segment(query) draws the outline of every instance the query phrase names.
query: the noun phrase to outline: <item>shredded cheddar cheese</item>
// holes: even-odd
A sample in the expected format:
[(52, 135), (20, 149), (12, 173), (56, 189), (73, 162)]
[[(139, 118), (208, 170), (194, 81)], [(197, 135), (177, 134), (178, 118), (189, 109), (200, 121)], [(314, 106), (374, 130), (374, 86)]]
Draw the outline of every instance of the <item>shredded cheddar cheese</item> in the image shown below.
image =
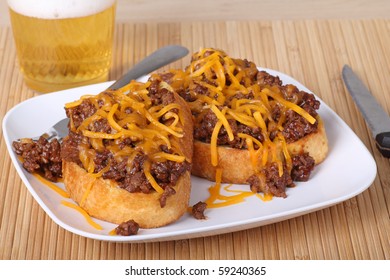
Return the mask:
[(276, 100), (287, 108), (289, 108), (302, 116), (306, 119), (312, 124), (313, 124), (316, 122), (316, 118), (315, 118), (312, 116), (302, 108), (295, 104), (284, 99), (279, 93), (271, 91), (270, 89), (266, 88), (264, 88), (263, 91), (268, 95)]
[[(291, 158), (288, 153), (285, 139), (282, 135), (284, 114), (276, 124), (272, 118), (271, 109), (271, 102), (277, 102), (283, 111), (292, 110), (306, 119), (309, 123), (313, 124), (317, 120), (302, 108), (284, 98), (277, 88), (252, 83), (244, 70), (231, 58), (219, 50), (206, 48), (193, 55), (192, 62), (186, 71), (188, 78), (187, 84), (201, 85), (209, 91), (205, 94), (194, 94), (195, 98), (204, 104), (202, 110), (209, 108), (214, 113), (218, 120), (214, 128), (211, 138), (211, 161), (213, 166), (218, 166), (217, 141), (222, 125), (225, 129), (231, 142), (234, 138), (233, 132), (228, 119), (232, 119), (246, 126), (253, 128), (259, 127), (264, 138), (262, 141), (241, 133), (235, 136), (241, 138), (245, 142), (250, 154), (252, 164), (256, 169), (271, 162), (276, 162), (278, 166), (280, 177), (283, 173), (283, 165), (286, 161), (288, 166), (291, 166)], [(277, 128), (272, 139), (269, 132), (270, 127)], [(202, 114), (197, 114), (200, 119)]]
[(40, 175), (36, 173), (34, 173), (33, 176), (39, 180), (42, 183), (51, 189), (56, 192), (60, 195), (65, 198), (69, 198), (70, 197), (69, 193), (58, 186), (52, 182), (44, 178)]
[(164, 191), (158, 184), (152, 175), (151, 176), (150, 169), (150, 162), (148, 161), (147, 160), (144, 164), (144, 171), (145, 175), (149, 182), (152, 186), (158, 193), (162, 194)]
[[(212, 111), (217, 119), (212, 131), (210, 142), (210, 162), (216, 169), (216, 184), (210, 190), (210, 196), (206, 204), (216, 207), (214, 202), (218, 199), (218, 194), (221, 188), (220, 184), (223, 171), (219, 165), (218, 150), (220, 132), (226, 133), (229, 141), (238, 141), (249, 151), (250, 163), (256, 172), (261, 173), (269, 164), (276, 164), (280, 177), (285, 172), (291, 172), (292, 160), (287, 147), (287, 142), (283, 135), (284, 125), (286, 118), (286, 113), (289, 109), (301, 116), (311, 124), (315, 123), (316, 119), (301, 107), (291, 101), (287, 100), (282, 91), (279, 87), (255, 82), (251, 75), (255, 75), (243, 65), (248, 62), (244, 60), (235, 60), (222, 51), (210, 48), (204, 48), (193, 54), (191, 62), (185, 71), (169, 71), (175, 76), (171, 79), (177, 81), (171, 85), (175, 89), (187, 89), (193, 100), (189, 103), (194, 116), (195, 126), (201, 123), (206, 111)], [(231, 125), (236, 122), (252, 129), (260, 129), (260, 136), (254, 136), (247, 133), (234, 131)], [(235, 197), (217, 204), (221, 206), (241, 201), (247, 194), (240, 194)], [(280, 113), (277, 120), (274, 120), (273, 112), (275, 104)], [(294, 90), (293, 85), (286, 85), (286, 91)], [(262, 200), (271, 199), (266, 193)]]
[(103, 228), (102, 226), (95, 222), (87, 212), (79, 206), (71, 202), (65, 201), (61, 201), (61, 204), (68, 207), (73, 209), (79, 212), (86, 220), (91, 226), (98, 230), (102, 230)]
[[(227, 131), (229, 138), (229, 139), (231, 142), (234, 138), (234, 136), (231, 128), (223, 112), (222, 112), (213, 104), (212, 103), (211, 109), (215, 114), (220, 121), (221, 121), (223, 126), (224, 126)], [(225, 112), (227, 110), (226, 107), (223, 111)]]
[(217, 199), (220, 192), (222, 176), (222, 170), (221, 168), (217, 168), (216, 171), (215, 185), (211, 186), (209, 189), (210, 196), (209, 197), (205, 202), (209, 208), (210, 208)]
[[(233, 195), (221, 195), (222, 187), (221, 183), (222, 175), (222, 168), (217, 168), (216, 172), (215, 185), (211, 186), (209, 189), (210, 196), (208, 198), (205, 202), (208, 208), (219, 208), (228, 206), (240, 203), (245, 201), (245, 199), (249, 197), (254, 195), (254, 193), (250, 191), (232, 190), (230, 189), (231, 185), (229, 184), (222, 189), (230, 193), (236, 193)], [(263, 197), (259, 196), (262, 200), (266, 200)], [(268, 199), (271, 196), (267, 196)]]
[(269, 193), (265, 194), (261, 195), (262, 194), (256, 193), (256, 196), (261, 199), (261, 200), (265, 202), (268, 201), (272, 200), (273, 196), (272, 194), (267, 194)]
[[(165, 161), (182, 162), (187, 160), (174, 139), (183, 137), (183, 130), (184, 122), (180, 104), (172, 103), (166, 105), (154, 105), (149, 94), (151, 82), (143, 83), (133, 81), (121, 89), (113, 91), (105, 91), (95, 96), (87, 95), (82, 97), (78, 100), (64, 105), (69, 110), (75, 110), (85, 102), (89, 102), (95, 109), (94, 113), (83, 120), (76, 129), (75, 122), (71, 117), (70, 130), (80, 134), (89, 140), (83, 140), (78, 146), (80, 160), (84, 168), (92, 177), (99, 178), (110, 169), (110, 161), (102, 170), (96, 170), (95, 158), (98, 152), (108, 150), (113, 156), (112, 160), (119, 162), (126, 160), (130, 163), (137, 154), (147, 155), (142, 167), (146, 178), (155, 191), (161, 194), (165, 191), (154, 178), (151, 172), (152, 162)], [(173, 92), (172, 86), (162, 81), (158, 84), (159, 90), (163, 89)], [(83, 197), (83, 202), (91, 191), (88, 187)], [(171, 152), (163, 152), (161, 146), (166, 146)], [(131, 145), (121, 145), (123, 141), (131, 142)]]
[(218, 158), (217, 143), (217, 139), (219, 131), (223, 124), (222, 120), (218, 121), (214, 128), (211, 139), (211, 161), (213, 166), (217, 166), (218, 164)]

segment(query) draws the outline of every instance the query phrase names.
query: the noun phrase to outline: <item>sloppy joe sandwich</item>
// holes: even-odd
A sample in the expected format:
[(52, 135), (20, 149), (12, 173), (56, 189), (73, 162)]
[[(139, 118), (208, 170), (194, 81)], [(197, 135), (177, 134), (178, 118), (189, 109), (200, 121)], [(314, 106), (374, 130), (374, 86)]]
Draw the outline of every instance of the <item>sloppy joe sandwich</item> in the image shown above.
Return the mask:
[(315, 165), (321, 163), (327, 155), (328, 145), (324, 125), (321, 118), (317, 113), (320, 103), (313, 94), (300, 90), (295, 85), (283, 84), (279, 78), (257, 68), (255, 64), (245, 59), (233, 59), (224, 52), (216, 49), (203, 49), (193, 55), (190, 65), (184, 70), (173, 70), (152, 76), (161, 78), (171, 85), (189, 104), (194, 120), (194, 153), (192, 174), (214, 181), (227, 183), (248, 184), (253, 192), (261, 192), (273, 196), (286, 197), (286, 187), (294, 186), (294, 181), (307, 181)]
[(61, 152), (62, 160), (62, 173), (64, 184), (72, 199), (91, 216), (117, 224), (130, 220), (136, 221), (141, 228), (151, 228), (163, 226), (179, 219), (187, 210), (190, 193), (190, 174), (193, 146), (193, 126), (191, 113), (187, 104), (166, 82), (156, 79), (147, 83), (133, 82), (119, 90), (103, 92), (95, 96), (85, 96), (74, 102), (66, 104), (65, 109), (70, 120), (68, 136), (63, 140)]

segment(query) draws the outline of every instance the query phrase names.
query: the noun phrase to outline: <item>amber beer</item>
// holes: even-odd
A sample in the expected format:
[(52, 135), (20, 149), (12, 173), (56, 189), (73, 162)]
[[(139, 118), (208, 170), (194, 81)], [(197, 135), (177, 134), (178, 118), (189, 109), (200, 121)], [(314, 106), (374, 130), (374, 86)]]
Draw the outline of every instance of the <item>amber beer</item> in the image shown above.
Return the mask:
[(8, 0), (12, 28), (20, 67), (27, 85), (31, 88), (40, 92), (49, 92), (108, 80), (108, 73), (110, 69), (115, 19), (116, 0), (19, 0)]

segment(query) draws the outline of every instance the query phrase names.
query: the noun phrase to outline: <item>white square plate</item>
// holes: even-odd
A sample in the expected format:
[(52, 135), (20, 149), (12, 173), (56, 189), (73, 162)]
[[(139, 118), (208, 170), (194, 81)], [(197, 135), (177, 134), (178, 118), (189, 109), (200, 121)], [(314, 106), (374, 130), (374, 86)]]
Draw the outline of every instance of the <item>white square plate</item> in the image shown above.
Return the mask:
[[(329, 153), (325, 161), (316, 167), (308, 182), (298, 182), (295, 188), (287, 188), (287, 198), (274, 198), (270, 201), (264, 202), (255, 196), (251, 196), (242, 203), (222, 208), (206, 209), (207, 220), (197, 220), (187, 213), (178, 221), (170, 225), (155, 229), (141, 229), (137, 235), (131, 236), (115, 236), (108, 234), (117, 225), (94, 219), (104, 230), (96, 230), (89, 224), (81, 214), (74, 210), (61, 204), (62, 200), (73, 201), (65, 198), (41, 183), (24, 169), (12, 149), (12, 141), (25, 137), (33, 137), (41, 134), (55, 123), (65, 117), (64, 103), (76, 100), (81, 96), (87, 94), (97, 94), (107, 88), (113, 82), (107, 82), (38, 96), (25, 101), (12, 108), (3, 119), (3, 133), (10, 156), (16, 169), (27, 188), (46, 213), (60, 226), (76, 234), (94, 239), (121, 242), (145, 242), (169, 240), (174, 240), (219, 234), (252, 228), (284, 220), (315, 211), (344, 201), (361, 193), (371, 185), (376, 175), (376, 164), (372, 156), (361, 141), (339, 116), (322, 101), (319, 113), (324, 121), (329, 143)], [(214, 183), (193, 176), (190, 206), (209, 197), (208, 188)], [(294, 79), (275, 70), (258, 68), (280, 77), (284, 84), (295, 84), (300, 90), (310, 91)], [(248, 190), (248, 185), (232, 185), (233, 188)], [(64, 189), (63, 184), (56, 184)]]

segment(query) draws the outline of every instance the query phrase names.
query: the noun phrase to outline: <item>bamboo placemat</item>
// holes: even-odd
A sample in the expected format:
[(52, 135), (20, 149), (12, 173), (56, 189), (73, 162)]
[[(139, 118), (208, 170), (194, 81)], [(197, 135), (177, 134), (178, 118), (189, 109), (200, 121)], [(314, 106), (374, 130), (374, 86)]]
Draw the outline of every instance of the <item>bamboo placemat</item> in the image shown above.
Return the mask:
[[(314, 92), (341, 116), (362, 140), (374, 156), (378, 166), (378, 175), (371, 187), (361, 194), (335, 206), (290, 220), (248, 230), (209, 237), (163, 242), (132, 244), (97, 241), (73, 234), (56, 225), (37, 204), (21, 181), (12, 165), (2, 136), (0, 140), (0, 151), (2, 159), (0, 174), (0, 259), (390, 259), (390, 169), (389, 160), (379, 156), (363, 119), (345, 89), (340, 74), (342, 66), (347, 63), (361, 76), (386, 110), (390, 112), (390, 20), (309, 20), (305, 21), (207, 22), (161, 23), (135, 23), (117, 24), (111, 80), (117, 78), (136, 62), (159, 47), (168, 44), (181, 44), (189, 48), (191, 52), (203, 47), (214, 47), (223, 49), (233, 57), (247, 58), (260, 66), (279, 70), (295, 78)], [(20, 102), (36, 95), (23, 84), (22, 77), (18, 70), (12, 35), (9, 27), (2, 27), (0, 31), (0, 90), (1, 94), (0, 115), (2, 119), (7, 111)], [(189, 62), (189, 56), (175, 63), (173, 67), (182, 67)]]

